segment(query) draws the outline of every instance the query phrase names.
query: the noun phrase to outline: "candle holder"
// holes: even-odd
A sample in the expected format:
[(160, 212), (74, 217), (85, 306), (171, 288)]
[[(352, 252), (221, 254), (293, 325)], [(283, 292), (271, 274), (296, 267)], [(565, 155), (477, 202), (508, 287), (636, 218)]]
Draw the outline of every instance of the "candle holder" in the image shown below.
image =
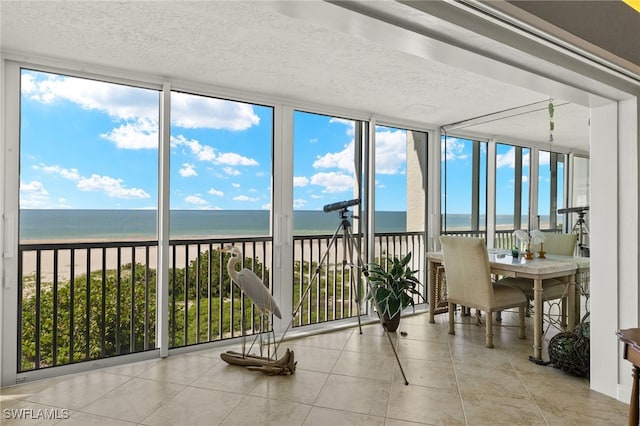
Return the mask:
[(543, 244), (541, 241), (540, 246), (540, 250), (538, 252), (538, 258), (543, 259), (547, 258), (545, 256), (545, 254), (546, 253), (543, 249)]

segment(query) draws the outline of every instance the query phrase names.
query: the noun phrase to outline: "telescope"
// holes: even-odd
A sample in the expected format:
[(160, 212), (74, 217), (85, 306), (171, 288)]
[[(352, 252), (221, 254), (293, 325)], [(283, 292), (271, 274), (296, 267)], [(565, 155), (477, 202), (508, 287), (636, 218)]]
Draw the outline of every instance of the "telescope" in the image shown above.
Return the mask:
[(588, 205), (584, 207), (575, 207), (562, 209), (558, 209), (557, 212), (558, 214), (573, 213), (583, 213), (589, 209)]
[(327, 213), (338, 210), (348, 209), (346, 208), (353, 206), (360, 204), (360, 199), (358, 198), (359, 199), (355, 199), (328, 204), (323, 207), (324, 212)]

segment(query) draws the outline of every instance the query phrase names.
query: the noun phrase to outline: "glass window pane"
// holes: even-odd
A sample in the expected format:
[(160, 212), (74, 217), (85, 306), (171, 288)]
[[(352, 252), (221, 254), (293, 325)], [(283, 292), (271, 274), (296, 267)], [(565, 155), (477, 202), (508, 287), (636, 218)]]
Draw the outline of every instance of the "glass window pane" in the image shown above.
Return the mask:
[(463, 232), (467, 234), (480, 235), (486, 230), (486, 190), (487, 166), (486, 143), (448, 136), (442, 138), (441, 144), (442, 172), (442, 230), (446, 233), (458, 233)]
[[(299, 111), (294, 111), (294, 154), (293, 185), (294, 231), (296, 235), (334, 232), (340, 221), (336, 214), (323, 212), (323, 206), (358, 198), (358, 180), (355, 164), (356, 146), (355, 141), (357, 121), (353, 120)], [(358, 206), (353, 206), (352, 211), (357, 211)]]
[(63, 240), (155, 238), (156, 232), (159, 95), (157, 91), (86, 79), (29, 70), (23, 70), (21, 91), (20, 240)]
[(171, 220), (170, 233), (172, 238), (239, 235), (265, 236), (270, 235), (270, 210), (271, 206), (273, 110), (268, 107), (172, 91), (171, 112)]

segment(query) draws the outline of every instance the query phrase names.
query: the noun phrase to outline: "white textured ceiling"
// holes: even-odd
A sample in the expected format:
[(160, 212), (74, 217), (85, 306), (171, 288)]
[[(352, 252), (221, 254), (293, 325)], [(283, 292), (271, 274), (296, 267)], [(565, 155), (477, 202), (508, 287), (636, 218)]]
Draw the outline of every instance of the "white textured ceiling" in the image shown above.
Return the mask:
[[(559, 104), (565, 104), (557, 93), (543, 93), (516, 85), (507, 78), (487, 72), (473, 72), (451, 64), (465, 60), (459, 48), (443, 49), (443, 44), (412, 33), (384, 32), (390, 26), (354, 28), (353, 13), (335, 5), (322, 3), (321, 10), (330, 12), (331, 25), (323, 25), (314, 19), (302, 19), (294, 13), (281, 13), (283, 6), (260, 2), (214, 1), (107, 2), (1, 1), (2, 51), (11, 58), (45, 58), (119, 70), (176, 82), (185, 82), (242, 90), (289, 101), (357, 111), (379, 117), (394, 118), (427, 125), (443, 125), (552, 98)], [(539, 143), (548, 142), (548, 113), (541, 111), (466, 127), (465, 132), (501, 137), (506, 140)], [(556, 108), (554, 140), (557, 145), (584, 152), (588, 151), (588, 107), (568, 103)], [(414, 20), (425, 19), (443, 33), (456, 29), (438, 19), (431, 19), (399, 3), (383, 2), (397, 13), (408, 12)], [(286, 3), (284, 7), (302, 9), (318, 6), (316, 1)]]

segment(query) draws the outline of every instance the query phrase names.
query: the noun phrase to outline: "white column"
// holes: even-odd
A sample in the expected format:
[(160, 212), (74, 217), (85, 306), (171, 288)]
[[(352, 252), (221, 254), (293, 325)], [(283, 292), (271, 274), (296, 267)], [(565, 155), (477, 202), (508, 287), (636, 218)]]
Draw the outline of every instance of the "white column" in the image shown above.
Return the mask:
[(0, 84), (3, 89), (4, 96), (0, 96), (0, 127), (1, 131), (0, 156), (0, 210), (2, 214), (0, 222), (0, 240), (2, 251), (0, 258), (1, 283), (0, 288), (0, 329), (1, 333), (0, 344), (0, 386), (6, 386), (15, 384), (17, 380), (17, 347), (18, 281), (18, 246), (19, 184), (19, 126), (20, 122), (18, 105), (20, 105), (20, 70), (16, 63), (3, 61), (4, 73), (0, 72)]
[(487, 204), (486, 202), (487, 239), (486, 243), (488, 248), (494, 248), (494, 244), (496, 231), (496, 188), (497, 160), (496, 156), (497, 150), (496, 142), (493, 138), (488, 141), (487, 146)]
[(439, 250), (439, 236), (441, 225), (441, 176), (442, 152), (441, 139), (442, 135), (439, 128), (429, 133), (428, 154), (428, 180), (429, 184), (427, 192), (427, 200), (428, 205), (427, 220), (428, 235), (427, 246), (427, 251), (435, 251)]
[(293, 107), (278, 105), (274, 110), (273, 175), (272, 208), (272, 224), (273, 250), (272, 278), (273, 294), (282, 314), (281, 321), (274, 317), (274, 329), (276, 333), (285, 331), (292, 318), (293, 308), (293, 278), (291, 272), (293, 268), (293, 130)]
[(156, 307), (157, 317), (156, 346), (160, 349), (160, 357), (167, 357), (169, 348), (168, 318), (169, 286), (169, 237), (170, 187), (170, 128), (171, 106), (171, 88), (169, 83), (165, 83), (161, 92), (160, 107), (160, 122), (158, 168), (158, 227), (157, 292), (157, 303)]

